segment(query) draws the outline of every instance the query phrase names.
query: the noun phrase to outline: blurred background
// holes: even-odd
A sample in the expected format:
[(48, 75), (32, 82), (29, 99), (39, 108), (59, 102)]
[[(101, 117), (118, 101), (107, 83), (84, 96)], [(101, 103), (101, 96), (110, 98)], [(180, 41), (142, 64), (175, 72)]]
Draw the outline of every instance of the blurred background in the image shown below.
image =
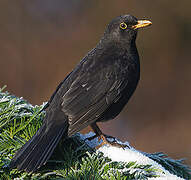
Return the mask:
[(108, 0), (98, 0), (94, 1), (84, 0), (72, 0), (68, 1), (58, 0), (35, 0), (31, 1), (19, 0), (15, 1), (9, 0), (0, 0), (0, 87), (7, 85), (7, 90), (11, 93), (23, 97), (34, 105), (39, 103), (39, 105), (48, 100), (58, 84), (75, 66), (86, 53), (96, 45), (103, 33), (108, 22), (113, 18), (122, 14), (131, 14), (141, 19), (143, 18), (152, 20), (153, 25), (139, 32), (137, 40), (137, 45), (141, 60), (141, 80), (136, 91), (128, 104), (121, 114), (114, 120), (100, 125), (105, 133), (110, 135), (115, 136), (124, 141), (129, 141), (132, 146), (139, 150), (147, 152), (157, 152), (161, 151), (167, 154), (173, 158), (186, 158), (187, 164), (191, 165), (191, 94), (191, 14), (191, 1), (185, 0), (178, 1), (168, 0), (152, 1), (154, 0), (133, 0), (129, 1), (125, 0), (116, 1)]

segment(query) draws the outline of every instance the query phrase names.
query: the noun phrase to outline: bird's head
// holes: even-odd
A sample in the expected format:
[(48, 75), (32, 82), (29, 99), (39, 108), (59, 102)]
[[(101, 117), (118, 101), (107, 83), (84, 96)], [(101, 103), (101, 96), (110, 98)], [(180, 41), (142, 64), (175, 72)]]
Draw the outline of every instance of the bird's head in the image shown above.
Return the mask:
[(109, 23), (105, 31), (104, 35), (104, 39), (105, 39), (108, 41), (113, 41), (116, 43), (122, 43), (129, 44), (135, 41), (138, 29), (141, 28), (148, 26), (152, 24), (151, 21), (145, 20), (139, 20), (133, 16), (131, 15), (123, 15), (115, 18)]

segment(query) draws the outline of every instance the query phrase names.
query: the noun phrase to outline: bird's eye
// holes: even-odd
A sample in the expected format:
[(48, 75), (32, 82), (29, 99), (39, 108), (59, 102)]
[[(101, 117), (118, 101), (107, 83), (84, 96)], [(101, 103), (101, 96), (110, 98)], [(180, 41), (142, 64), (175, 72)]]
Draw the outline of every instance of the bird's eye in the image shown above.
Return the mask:
[(124, 30), (127, 29), (127, 24), (123, 22), (121, 23), (120, 24), (120, 28)]

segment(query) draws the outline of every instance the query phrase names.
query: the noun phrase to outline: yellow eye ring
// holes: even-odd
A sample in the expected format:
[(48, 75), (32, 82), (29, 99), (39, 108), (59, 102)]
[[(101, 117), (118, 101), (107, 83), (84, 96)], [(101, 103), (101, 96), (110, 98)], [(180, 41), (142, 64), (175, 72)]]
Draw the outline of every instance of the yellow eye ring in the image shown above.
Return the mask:
[(128, 28), (126, 27), (128, 27), (126, 23), (122, 22), (121, 24), (120, 22), (120, 28), (124, 30)]

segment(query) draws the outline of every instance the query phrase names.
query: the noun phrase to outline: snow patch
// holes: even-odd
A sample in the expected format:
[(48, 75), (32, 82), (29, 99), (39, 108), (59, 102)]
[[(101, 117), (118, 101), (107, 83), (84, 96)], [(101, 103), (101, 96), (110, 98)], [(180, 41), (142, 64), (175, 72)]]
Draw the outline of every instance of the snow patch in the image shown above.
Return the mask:
[[(144, 155), (144, 154), (130, 146), (128, 142), (123, 143), (117, 139), (115, 140), (120, 144), (121, 144), (129, 146), (125, 148), (121, 148), (107, 145), (102, 146), (96, 151), (101, 152), (105, 155), (104, 156), (109, 158), (113, 161), (124, 162), (137, 162), (137, 164), (142, 165), (153, 165), (151, 166), (155, 168), (160, 170), (158, 172), (157, 170), (157, 175), (161, 176), (160, 177), (152, 178), (147, 178), (150, 180), (183, 180), (183, 178), (177, 177), (178, 176), (172, 174), (167, 170), (155, 161)], [(79, 134), (80, 138), (86, 142), (89, 147), (94, 148), (99, 145), (100, 145), (102, 141), (99, 141), (98, 138), (94, 138), (93, 140), (89, 141), (87, 138), (91, 137), (95, 135), (93, 132), (90, 132), (90, 133), (83, 135), (84, 134)], [(108, 140), (110, 140), (109, 137)]]

